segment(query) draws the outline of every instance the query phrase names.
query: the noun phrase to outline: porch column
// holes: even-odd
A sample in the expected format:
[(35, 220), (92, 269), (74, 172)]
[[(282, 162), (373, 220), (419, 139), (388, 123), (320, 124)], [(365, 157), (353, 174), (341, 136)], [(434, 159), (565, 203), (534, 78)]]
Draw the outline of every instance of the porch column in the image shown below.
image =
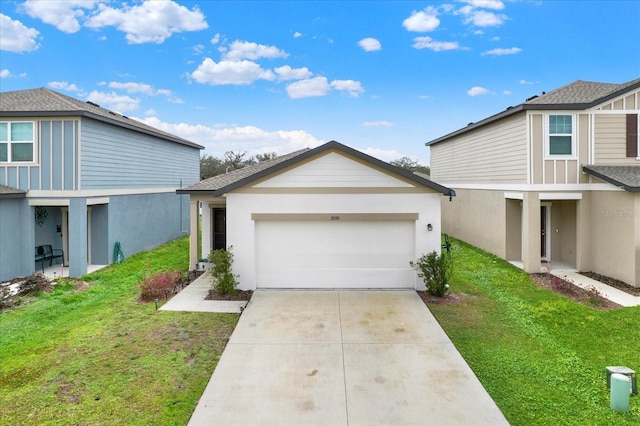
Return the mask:
[(522, 253), (523, 269), (529, 273), (539, 273), (541, 266), (541, 218), (539, 192), (523, 192), (522, 222)]
[(635, 195), (634, 209), (633, 212), (635, 219), (635, 283), (630, 283), (633, 285), (640, 288), (640, 192), (636, 192)]
[(213, 247), (212, 234), (212, 208), (207, 201), (202, 201), (202, 222), (201, 245), (201, 253), (199, 254), (200, 258), (207, 258), (209, 255)]
[(199, 222), (199, 200), (190, 197), (190, 223), (189, 254), (190, 252), (189, 261), (189, 270), (195, 270), (199, 259), (198, 256), (198, 244)]
[(582, 193), (582, 199), (576, 201), (576, 269), (579, 271), (587, 271), (592, 270), (591, 263), (591, 243), (590, 239), (591, 233), (591, 220), (590, 216), (591, 194), (589, 190)]
[(87, 274), (87, 244), (88, 240), (87, 229), (87, 206), (86, 199), (82, 198), (71, 198), (69, 208), (69, 257), (70, 261), (69, 268), (69, 275), (73, 278)]

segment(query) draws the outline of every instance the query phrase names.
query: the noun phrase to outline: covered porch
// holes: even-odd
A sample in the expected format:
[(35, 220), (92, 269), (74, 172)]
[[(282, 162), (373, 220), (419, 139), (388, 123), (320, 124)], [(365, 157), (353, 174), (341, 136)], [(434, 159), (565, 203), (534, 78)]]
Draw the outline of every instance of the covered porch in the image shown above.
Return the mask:
[(199, 264), (202, 260), (207, 259), (212, 250), (221, 249), (226, 249), (226, 198), (203, 194), (191, 194), (190, 197), (190, 269), (197, 270)]
[(518, 192), (516, 193), (505, 193), (505, 242), (506, 260), (530, 273), (545, 272), (555, 269), (567, 271), (575, 271), (585, 267), (588, 231), (585, 227), (589, 212), (582, 193), (544, 192)]

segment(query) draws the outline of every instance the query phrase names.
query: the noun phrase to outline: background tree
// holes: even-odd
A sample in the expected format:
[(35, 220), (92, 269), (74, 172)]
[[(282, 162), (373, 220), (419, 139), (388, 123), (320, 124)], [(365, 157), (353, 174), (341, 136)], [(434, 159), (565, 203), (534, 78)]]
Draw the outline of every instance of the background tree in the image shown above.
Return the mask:
[(390, 162), (391, 165), (401, 168), (410, 172), (419, 172), (430, 176), (430, 167), (421, 165), (416, 161), (410, 158), (405, 156)]
[(209, 155), (202, 155), (200, 159), (200, 179), (203, 180), (215, 176), (246, 167), (260, 162), (273, 159), (279, 155), (275, 152), (273, 152), (258, 154), (253, 157), (247, 157), (247, 153), (243, 151), (236, 152), (234, 151), (226, 151), (222, 159)]

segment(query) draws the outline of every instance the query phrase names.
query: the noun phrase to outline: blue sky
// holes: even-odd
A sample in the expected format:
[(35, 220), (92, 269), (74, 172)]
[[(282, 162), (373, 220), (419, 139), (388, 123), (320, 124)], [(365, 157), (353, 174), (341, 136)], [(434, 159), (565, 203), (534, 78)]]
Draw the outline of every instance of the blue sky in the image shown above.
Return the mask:
[(207, 153), (220, 156), (227, 150), (244, 151), (251, 155), (262, 152), (284, 153), (336, 140), (387, 161), (407, 155), (427, 165), (430, 155), (423, 143), (524, 101), (531, 96), (579, 80), (621, 83), (640, 77), (640, 1), (371, 1), (253, 1), (19, 1), (0, 1), (0, 91), (44, 87), (103, 106), (206, 146)]

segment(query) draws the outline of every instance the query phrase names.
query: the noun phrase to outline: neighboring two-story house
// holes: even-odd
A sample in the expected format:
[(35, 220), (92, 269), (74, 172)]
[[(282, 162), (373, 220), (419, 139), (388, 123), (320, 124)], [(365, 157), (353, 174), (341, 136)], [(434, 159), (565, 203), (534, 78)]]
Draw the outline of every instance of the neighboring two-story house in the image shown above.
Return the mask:
[(64, 252), (64, 258), (55, 260), (69, 266), (70, 276), (80, 276), (87, 272), (88, 266), (112, 264), (114, 248), (118, 242), (125, 257), (150, 248), (189, 232), (189, 196), (175, 194), (177, 189), (199, 181), (199, 157), (201, 146), (88, 102), (84, 102), (44, 88), (34, 89), (0, 93), (0, 280), (29, 275), (41, 267), (35, 260), (34, 247), (48, 245)]
[(431, 178), (457, 191), (458, 198), (441, 206), (443, 231), (521, 266), (528, 272), (538, 272), (547, 261), (551, 268), (574, 268), (580, 271), (594, 271), (640, 288), (640, 143), (638, 139), (640, 104), (640, 78), (621, 84), (578, 81), (537, 97), (427, 143), (431, 152)]

